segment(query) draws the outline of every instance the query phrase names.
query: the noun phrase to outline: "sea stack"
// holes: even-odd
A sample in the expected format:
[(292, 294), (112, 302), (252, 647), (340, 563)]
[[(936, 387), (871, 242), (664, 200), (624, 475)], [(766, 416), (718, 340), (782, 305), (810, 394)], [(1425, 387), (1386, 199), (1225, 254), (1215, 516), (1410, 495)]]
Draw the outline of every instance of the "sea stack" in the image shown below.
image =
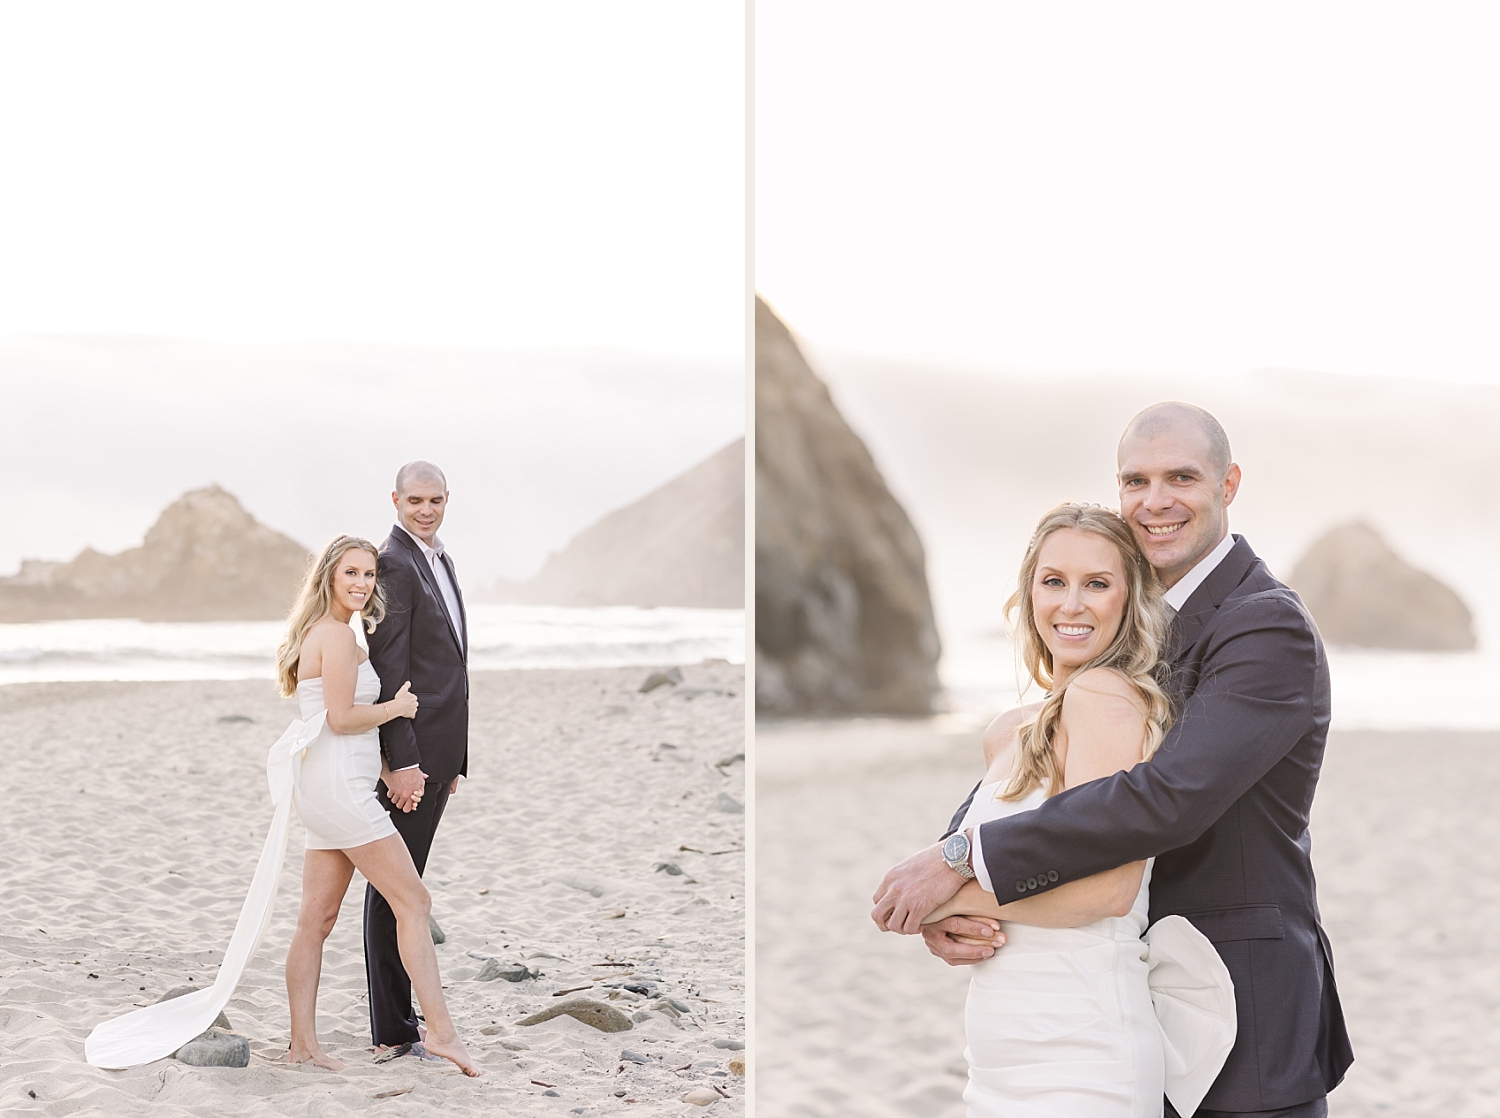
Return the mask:
[(745, 589), (745, 443), (742, 437), (642, 498), (601, 518), (574, 537), (563, 550), (551, 554), (539, 573), (526, 583), (500, 582), (488, 596), (492, 600), (568, 606), (622, 605), (744, 609)]
[(781, 320), (758, 297), (756, 303), (756, 704), (759, 712), (778, 715), (871, 713), (916, 716), (930, 712), (940, 685), (936, 669), (940, 648), (926, 576), (923, 546), (908, 516), (889, 491), (864, 443), (848, 426)]
[(1374, 529), (1361, 522), (1333, 528), (1317, 540), (1297, 565), (1289, 580), (1314, 618), (1324, 638), (1331, 643), (1390, 650), (1455, 651), (1475, 649), (1476, 641), (1471, 613), (1459, 596), (1436, 578), (1409, 565), (1397, 555)]
[(108, 556), (88, 548), (67, 563), (27, 561), (18, 575), (0, 579), (0, 622), (86, 618), (134, 618), (149, 621), (268, 620), (284, 618), (306, 572), (309, 555), (300, 544), (256, 522), (235, 497), (217, 485), (188, 492), (167, 508), (147, 533), (142, 546)]

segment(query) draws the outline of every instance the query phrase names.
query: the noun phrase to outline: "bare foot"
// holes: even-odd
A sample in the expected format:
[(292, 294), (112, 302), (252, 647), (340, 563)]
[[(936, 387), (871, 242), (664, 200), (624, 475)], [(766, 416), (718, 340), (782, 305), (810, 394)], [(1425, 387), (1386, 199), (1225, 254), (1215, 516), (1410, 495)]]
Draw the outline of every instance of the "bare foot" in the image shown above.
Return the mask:
[(333, 1058), (324, 1052), (320, 1046), (294, 1048), (289, 1045), (288, 1060), (290, 1064), (309, 1062), (319, 1067), (332, 1071), (343, 1071), (347, 1065)]
[(466, 1047), (456, 1034), (452, 1038), (444, 1040), (434, 1039), (430, 1033), (422, 1045), (428, 1052), (454, 1062), (468, 1077), (479, 1077), (481, 1073), (470, 1056)]

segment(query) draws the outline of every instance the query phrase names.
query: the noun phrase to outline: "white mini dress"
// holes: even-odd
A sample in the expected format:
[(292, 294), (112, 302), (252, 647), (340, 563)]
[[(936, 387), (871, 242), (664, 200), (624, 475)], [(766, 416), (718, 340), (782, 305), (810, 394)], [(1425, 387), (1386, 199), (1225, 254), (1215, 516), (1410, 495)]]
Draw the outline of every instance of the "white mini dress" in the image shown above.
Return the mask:
[[(380, 805), (375, 790), (382, 770), (378, 729), (352, 735), (338, 735), (325, 722), (304, 754), (294, 797), (294, 805), (306, 829), (306, 849), (350, 849), (397, 833), (389, 813)], [(322, 678), (298, 681), (297, 694), (304, 722), (327, 710)], [(380, 679), (368, 659), (359, 665), (354, 698), (355, 706), (373, 704), (380, 692)]]
[[(969, 1081), (964, 1094), (969, 1118), (1162, 1118), (1164, 1093), (1181, 1114), (1192, 1114), (1218, 1074), (1233, 1044), (1236, 1028), (1233, 987), (1226, 967), (1209, 941), (1181, 916), (1165, 916), (1147, 931), (1151, 860), (1128, 915), (1105, 918), (1078, 928), (1046, 928), (1002, 920), (1006, 943), (990, 958), (973, 966), (965, 1016)], [(961, 828), (1035, 809), (1045, 799), (1041, 788), (1015, 802), (996, 799), (1000, 781), (978, 789)]]

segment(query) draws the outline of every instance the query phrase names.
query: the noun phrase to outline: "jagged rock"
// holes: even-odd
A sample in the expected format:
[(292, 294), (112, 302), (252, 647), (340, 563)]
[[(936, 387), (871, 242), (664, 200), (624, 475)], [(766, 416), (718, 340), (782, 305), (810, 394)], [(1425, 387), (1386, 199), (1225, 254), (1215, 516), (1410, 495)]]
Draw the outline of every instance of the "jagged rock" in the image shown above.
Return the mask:
[(633, 1026), (631, 1018), (612, 1006), (588, 999), (571, 999), (516, 1022), (521, 1026), (533, 1026), (563, 1015), (570, 1016), (592, 1027), (605, 1032), (617, 1032), (630, 1030)]
[(648, 693), (662, 686), (670, 685), (675, 686), (681, 683), (683, 679), (680, 669), (675, 666), (665, 670), (654, 671), (648, 675), (639, 689), (639, 693)]
[(1434, 577), (1405, 563), (1372, 527), (1359, 522), (1335, 528), (1318, 539), (1294, 569), (1290, 581), (1315, 620), (1325, 640), (1331, 643), (1395, 650), (1468, 650), (1477, 647), (1471, 613), (1455, 592)]
[(128, 617), (151, 621), (191, 621), (277, 619), (285, 617), (307, 568), (308, 553), (300, 544), (256, 522), (233, 495), (216, 485), (186, 493), (165, 510), (146, 534), (143, 545), (111, 556), (87, 548), (69, 563), (23, 562), (21, 574), (0, 580), (0, 622), (79, 618)]
[(489, 958), (474, 977), (478, 981), (489, 981), (500, 979), (515, 983), (539, 977), (539, 972), (534, 971), (523, 964), (515, 963), (508, 964), (494, 958)]
[(630, 505), (610, 513), (575, 536), (562, 551), (551, 554), (539, 573), (529, 583), (500, 581), (487, 596), (491, 600), (574, 606), (627, 605), (741, 609), (745, 599), (745, 444), (741, 438), (698, 465)]
[(863, 442), (852, 432), (782, 323), (759, 297), (756, 301), (756, 706), (772, 714), (928, 713), (940, 685), (936, 670), (940, 649), (926, 577), (923, 547), (906, 513), (891, 495)]
[(249, 1037), (212, 1026), (201, 1035), (179, 1048), (173, 1056), (180, 1061), (197, 1067), (247, 1067), (250, 1059)]
[[(185, 984), (170, 989), (157, 1000), (158, 1004), (195, 992), (203, 988), (193, 984)], [(210, 1028), (219, 1028), (227, 1031), (233, 1028), (225, 1012), (221, 1011), (211, 1024)]]
[(719, 792), (716, 802), (717, 810), (724, 813), (743, 814), (745, 809), (742, 803), (726, 793)]
[(446, 939), (446, 935), (442, 929), (434, 916), (429, 914), (429, 929), (432, 941), (435, 945), (445, 943)]

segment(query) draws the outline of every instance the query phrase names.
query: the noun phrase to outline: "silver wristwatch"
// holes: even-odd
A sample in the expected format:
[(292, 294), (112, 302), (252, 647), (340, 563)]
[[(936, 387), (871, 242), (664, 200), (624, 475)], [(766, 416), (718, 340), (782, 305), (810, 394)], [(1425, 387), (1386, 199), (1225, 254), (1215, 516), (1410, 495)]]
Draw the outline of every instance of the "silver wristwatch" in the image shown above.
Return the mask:
[(974, 880), (975, 874), (969, 863), (970, 849), (970, 840), (964, 831), (960, 830), (951, 835), (943, 844), (942, 855), (947, 864), (967, 880)]

